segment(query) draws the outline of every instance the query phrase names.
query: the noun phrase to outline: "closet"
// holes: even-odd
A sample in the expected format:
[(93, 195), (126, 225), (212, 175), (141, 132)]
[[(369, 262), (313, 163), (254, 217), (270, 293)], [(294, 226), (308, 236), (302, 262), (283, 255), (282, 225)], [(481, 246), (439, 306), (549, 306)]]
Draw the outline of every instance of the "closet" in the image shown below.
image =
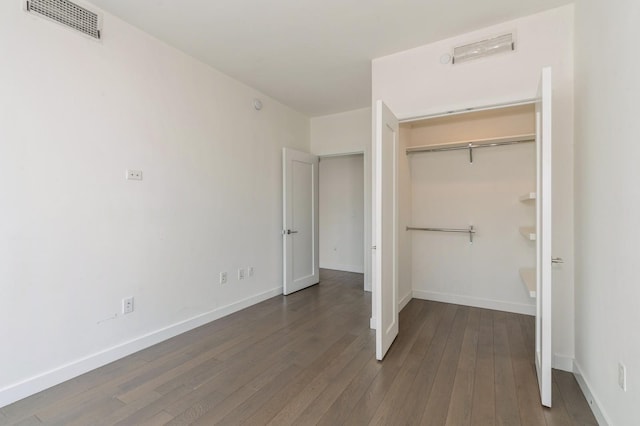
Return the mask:
[(535, 201), (536, 176), (535, 105), (522, 105), (512, 107), (433, 118), (400, 124), (400, 153), (399, 162), (399, 203), (400, 295), (403, 296), (403, 283), (409, 282), (413, 297), (526, 314), (535, 315), (536, 216)]
[(371, 155), (372, 230), (371, 234), (372, 322), (376, 330), (376, 357), (381, 361), (398, 333), (398, 310), (412, 297), (498, 310), (535, 315), (535, 359), (542, 405), (551, 407), (552, 323), (552, 297), (553, 265), (563, 261), (553, 256), (553, 216), (552, 69), (542, 68), (536, 96), (507, 104), (474, 107), (428, 116), (409, 115), (401, 122), (381, 98), (375, 102), (373, 111), (374, 133)]

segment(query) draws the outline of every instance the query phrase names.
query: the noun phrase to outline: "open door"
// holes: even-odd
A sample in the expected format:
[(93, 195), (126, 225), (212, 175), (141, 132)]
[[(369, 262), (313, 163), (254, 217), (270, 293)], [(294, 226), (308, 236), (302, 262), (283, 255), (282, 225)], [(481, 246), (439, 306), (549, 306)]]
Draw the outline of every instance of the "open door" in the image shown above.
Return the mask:
[(318, 187), (318, 157), (311, 154), (290, 149), (283, 147), (283, 293), (287, 295), (315, 284), (319, 283), (319, 264)]
[(372, 152), (372, 261), (373, 316), (376, 332), (376, 359), (382, 360), (398, 333), (398, 315), (397, 226), (397, 158), (399, 145), (398, 120), (382, 101), (377, 101), (375, 107), (375, 137)]
[(544, 68), (541, 75), (536, 106), (537, 189), (536, 218), (537, 235), (536, 242), (536, 274), (537, 278), (536, 319), (536, 350), (535, 359), (542, 405), (551, 407), (552, 399), (552, 362), (551, 358), (552, 332), (552, 262), (557, 260), (552, 258), (552, 139), (551, 100), (552, 95), (551, 76), (551, 68)]

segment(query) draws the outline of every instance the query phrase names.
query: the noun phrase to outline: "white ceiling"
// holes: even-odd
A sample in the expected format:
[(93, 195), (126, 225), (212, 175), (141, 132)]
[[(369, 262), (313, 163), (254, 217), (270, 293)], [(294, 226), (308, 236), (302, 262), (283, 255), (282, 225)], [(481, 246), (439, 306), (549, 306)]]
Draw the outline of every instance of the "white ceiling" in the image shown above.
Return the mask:
[(310, 116), (315, 116), (361, 108), (370, 104), (370, 61), (375, 58), (572, 2), (572, 0), (270, 0), (90, 0), (94, 4), (235, 78)]

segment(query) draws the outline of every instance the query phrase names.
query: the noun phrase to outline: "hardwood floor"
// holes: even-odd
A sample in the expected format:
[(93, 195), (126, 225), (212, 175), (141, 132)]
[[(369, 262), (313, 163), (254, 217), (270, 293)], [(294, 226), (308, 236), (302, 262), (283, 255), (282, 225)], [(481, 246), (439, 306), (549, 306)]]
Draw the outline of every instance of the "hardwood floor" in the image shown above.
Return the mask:
[(154, 346), (28, 398), (0, 409), (0, 424), (23, 425), (210, 425), (214, 424), (285, 425), (289, 424), (354, 425), (374, 424), (397, 425), (597, 425), (572, 374), (554, 370), (553, 410), (540, 407), (533, 357), (534, 325), (532, 317), (413, 299), (401, 313), (399, 336), (382, 363), (375, 360), (373, 331), (369, 329), (370, 294), (363, 292), (361, 274), (322, 270), (321, 284), (286, 297), (274, 298)]

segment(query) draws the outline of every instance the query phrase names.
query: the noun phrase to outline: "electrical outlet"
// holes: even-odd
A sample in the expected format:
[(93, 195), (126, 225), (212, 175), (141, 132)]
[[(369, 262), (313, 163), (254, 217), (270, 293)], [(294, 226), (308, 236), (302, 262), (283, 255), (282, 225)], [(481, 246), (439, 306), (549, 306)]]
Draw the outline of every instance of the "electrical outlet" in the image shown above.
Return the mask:
[(238, 280), (243, 280), (245, 277), (245, 270), (243, 268), (239, 268), (241, 269), (238, 269)]
[(220, 284), (226, 284), (228, 280), (227, 273), (228, 272), (221, 272), (219, 276), (219, 280)]
[(248, 277), (253, 277), (254, 275), (254, 268), (253, 266), (249, 266), (247, 269), (247, 273)]
[(122, 300), (122, 313), (124, 314), (128, 314), (133, 312), (134, 310), (134, 297), (127, 297)]
[(141, 180), (143, 179), (141, 170), (132, 170), (130, 169), (126, 171), (126, 179), (129, 180)]
[(624, 364), (620, 363), (618, 365), (618, 383), (621, 389), (626, 392), (627, 391), (626, 374), (626, 367)]

